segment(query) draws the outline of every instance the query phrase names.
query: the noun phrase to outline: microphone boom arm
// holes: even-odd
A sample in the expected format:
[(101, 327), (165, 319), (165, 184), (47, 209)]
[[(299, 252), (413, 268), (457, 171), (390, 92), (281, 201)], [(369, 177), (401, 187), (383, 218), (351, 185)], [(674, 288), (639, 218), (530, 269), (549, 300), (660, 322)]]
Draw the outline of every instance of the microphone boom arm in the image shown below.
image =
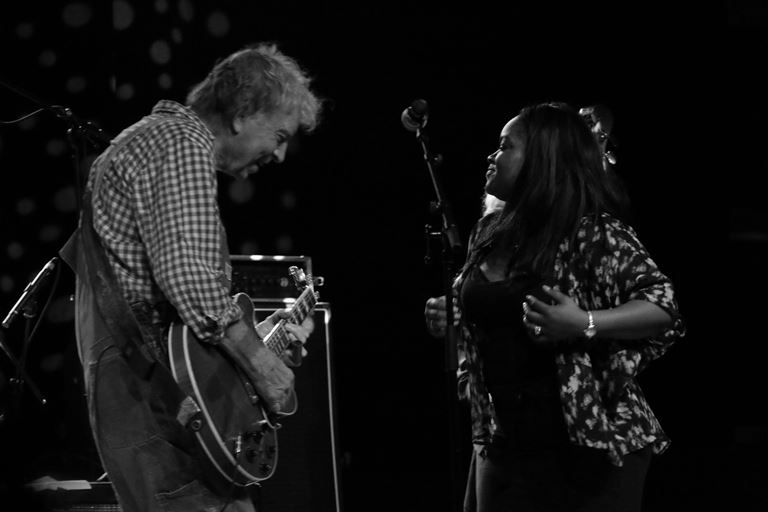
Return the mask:
[(454, 221), (451, 209), (444, 193), (442, 185), (436, 172), (435, 165), (441, 163), (441, 157), (433, 155), (428, 148), (426, 138), (422, 129), (416, 129), (416, 137), (422, 148), (424, 159), (428, 169), (437, 200), (437, 205), (442, 217), (442, 229), (453, 255), (460, 255), (462, 252), (462, 246), (456, 225)]
[(431, 152), (428, 146), (428, 138), (424, 129), (428, 119), (428, 106), (426, 100), (418, 99), (402, 112), (401, 120), (406, 130), (415, 132), (415, 136), (421, 147), (423, 155), (431, 180), (437, 200), (435, 209), (439, 212), (441, 219), (441, 229), (443, 249), (443, 284), (446, 300), (446, 312), (448, 324), (445, 355), (445, 369), (448, 374), (454, 374), (458, 366), (458, 358), (456, 333), (454, 329), (449, 327), (453, 325), (453, 300), (452, 285), (454, 270), (453, 264), (455, 259), (459, 258), (463, 253), (463, 248), (451, 208), (443, 189), (437, 169), (442, 162), (442, 156)]

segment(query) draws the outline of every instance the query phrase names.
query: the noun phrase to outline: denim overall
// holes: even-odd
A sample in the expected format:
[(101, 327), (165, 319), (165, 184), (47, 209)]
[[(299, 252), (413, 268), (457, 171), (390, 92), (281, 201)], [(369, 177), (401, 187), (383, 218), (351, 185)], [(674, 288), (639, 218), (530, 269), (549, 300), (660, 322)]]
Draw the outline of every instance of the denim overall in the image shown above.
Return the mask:
[[(83, 368), (90, 423), (100, 458), (124, 512), (164, 512), (219, 511), (226, 505), (226, 512), (254, 512), (255, 508), (248, 490), (223, 483), (212, 476), (200, 462), (203, 455), (187, 423), (199, 413), (196, 404), (183, 393), (173, 378), (168, 366), (163, 329), (152, 324), (150, 306), (145, 303), (128, 304), (122, 295), (92, 222), (91, 192), (86, 192), (79, 227), (59, 253), (76, 274), (75, 325), (79, 357)], [(93, 190), (98, 190), (99, 180), (111, 158), (104, 158), (91, 170), (98, 173)], [(130, 136), (108, 148), (114, 154), (130, 140)]]

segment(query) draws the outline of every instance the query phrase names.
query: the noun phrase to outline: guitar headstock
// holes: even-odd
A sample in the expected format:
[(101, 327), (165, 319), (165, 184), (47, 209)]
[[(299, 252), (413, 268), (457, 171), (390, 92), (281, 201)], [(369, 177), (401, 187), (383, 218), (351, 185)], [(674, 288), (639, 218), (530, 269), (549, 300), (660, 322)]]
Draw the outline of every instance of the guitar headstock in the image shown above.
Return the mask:
[(299, 291), (303, 291), (306, 288), (311, 285), (311, 279), (307, 277), (303, 269), (296, 266), (289, 266), (289, 273), (293, 280), (296, 287)]
[[(297, 289), (302, 293), (308, 289), (317, 301), (319, 299), (319, 293), (314, 288), (315, 281), (311, 274), (305, 274), (304, 270), (296, 266), (289, 266), (289, 273), (292, 278)], [(318, 286), (322, 286), (322, 278), (318, 278)]]

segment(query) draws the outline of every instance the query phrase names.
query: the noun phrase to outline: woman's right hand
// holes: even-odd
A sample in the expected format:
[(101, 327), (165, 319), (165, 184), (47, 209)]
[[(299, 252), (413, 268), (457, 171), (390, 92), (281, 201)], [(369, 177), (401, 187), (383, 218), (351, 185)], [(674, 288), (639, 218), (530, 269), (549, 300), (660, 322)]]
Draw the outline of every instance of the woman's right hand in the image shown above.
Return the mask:
[[(434, 337), (444, 337), (446, 333), (447, 320), (446, 305), (446, 298), (444, 295), (439, 297), (431, 297), (426, 302), (424, 315), (428, 332)], [(453, 310), (454, 320), (454, 326), (458, 326), (460, 317), (458, 308), (454, 302)]]

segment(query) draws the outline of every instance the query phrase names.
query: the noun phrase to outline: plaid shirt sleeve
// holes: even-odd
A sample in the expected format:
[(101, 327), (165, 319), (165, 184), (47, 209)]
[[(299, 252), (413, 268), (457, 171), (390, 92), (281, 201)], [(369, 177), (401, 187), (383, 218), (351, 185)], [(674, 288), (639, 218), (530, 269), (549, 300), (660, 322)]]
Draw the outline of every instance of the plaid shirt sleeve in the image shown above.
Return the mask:
[(180, 134), (169, 139), (164, 151), (136, 177), (133, 190), (137, 227), (146, 249), (153, 277), (157, 285), (177, 311), (184, 323), (190, 327), (199, 339), (214, 342), (219, 340), (227, 326), (242, 317), (242, 311), (232, 300), (225, 270), (224, 236), (217, 201), (217, 184), (210, 150), (199, 142)]

